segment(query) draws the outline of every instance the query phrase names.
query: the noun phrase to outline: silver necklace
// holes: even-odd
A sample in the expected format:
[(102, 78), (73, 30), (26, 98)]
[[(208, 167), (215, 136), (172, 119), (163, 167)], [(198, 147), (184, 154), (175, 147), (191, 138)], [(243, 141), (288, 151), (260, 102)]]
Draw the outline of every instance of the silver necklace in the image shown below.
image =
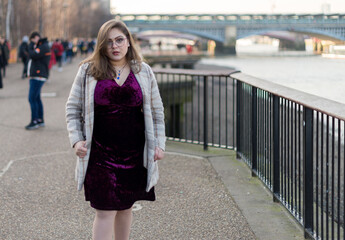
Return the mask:
[(117, 75), (116, 79), (119, 80), (120, 78), (120, 76), (127, 64), (127, 62), (125, 65), (118, 70), (115, 69), (117, 73)]

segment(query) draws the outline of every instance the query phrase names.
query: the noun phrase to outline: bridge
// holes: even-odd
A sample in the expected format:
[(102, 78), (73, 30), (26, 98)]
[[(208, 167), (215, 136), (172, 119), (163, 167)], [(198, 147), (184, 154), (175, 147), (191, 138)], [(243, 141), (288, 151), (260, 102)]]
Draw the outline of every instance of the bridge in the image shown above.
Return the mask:
[(271, 32), (276, 31), (286, 31), (305, 34), (314, 37), (340, 42), (345, 41), (345, 14), (118, 14), (115, 18), (125, 22), (132, 32), (141, 32), (151, 30), (167, 30), (191, 34), (207, 39), (214, 40), (217, 44), (218, 49), (229, 53), (234, 52), (235, 48), (236, 40), (253, 35), (266, 35)]

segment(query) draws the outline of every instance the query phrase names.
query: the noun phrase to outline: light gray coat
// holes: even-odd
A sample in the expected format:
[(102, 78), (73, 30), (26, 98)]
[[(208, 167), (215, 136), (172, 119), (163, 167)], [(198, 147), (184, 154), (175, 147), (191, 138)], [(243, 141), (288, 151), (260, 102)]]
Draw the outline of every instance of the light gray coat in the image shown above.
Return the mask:
[[(68, 100), (66, 104), (66, 114), (67, 128), (69, 135), (70, 143), (72, 147), (79, 141), (86, 141), (87, 153), (84, 158), (77, 157), (76, 175), (76, 179), (78, 183), (78, 190), (82, 189), (89, 160), (94, 122), (94, 93), (97, 82), (92, 76), (86, 74), (85, 88), (83, 88), (85, 76), (88, 64), (82, 64), (79, 69), (72, 86)], [(141, 71), (137, 74), (134, 68), (132, 69), (141, 88), (143, 95), (143, 109), (145, 125), (145, 134), (144, 161), (144, 165), (147, 169), (147, 184), (146, 189), (147, 193), (157, 182), (159, 177), (157, 161), (154, 161), (155, 147), (159, 147), (165, 151), (165, 143), (166, 139), (165, 135), (164, 110), (158, 87), (157, 82), (151, 68), (147, 64), (142, 63)], [(84, 108), (84, 120), (82, 114)]]

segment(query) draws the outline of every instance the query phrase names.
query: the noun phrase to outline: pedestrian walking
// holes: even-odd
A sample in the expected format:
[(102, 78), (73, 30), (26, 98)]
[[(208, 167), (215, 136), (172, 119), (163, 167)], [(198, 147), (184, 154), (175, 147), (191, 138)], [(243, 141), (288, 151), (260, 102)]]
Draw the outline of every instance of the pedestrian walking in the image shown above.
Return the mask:
[(3, 83), (2, 74), (1, 70), (3, 66), (3, 52), (1, 46), (0, 48), (0, 89), (4, 88), (3, 87)]
[(83, 54), (84, 40), (83, 39), (79, 39), (77, 44), (79, 52), (80, 52), (80, 56), (84, 55)]
[(67, 59), (67, 52), (68, 46), (68, 42), (65, 38), (65, 40), (62, 40), (61, 43), (63, 47), (64, 51), (63, 49), (62, 59), (62, 63), (65, 64)]
[(66, 55), (66, 62), (70, 64), (71, 62), (72, 64), (72, 60), (74, 56), (73, 49), (74, 45), (73, 47), (73, 42), (71, 41), (69, 41), (67, 46)]
[(25, 79), (27, 76), (27, 67), (29, 59), (29, 53), (28, 49), (29, 45), (28, 44), (29, 38), (28, 36), (24, 36), (22, 40), (22, 42), (19, 48), (19, 56), (21, 59), (23, 64), (22, 79)]
[(54, 65), (55, 67), (56, 61), (56, 57), (54, 52), (51, 48), (50, 52), (51, 54), (49, 63), (48, 67), (49, 71)]
[(0, 45), (2, 52), (2, 68), (3, 72), (2, 77), (5, 78), (6, 74), (6, 66), (8, 65), (8, 61), (10, 56), (10, 50), (9, 46), (10, 46), (5, 38), (1, 37), (0, 38)]
[(90, 54), (94, 51), (95, 41), (93, 39), (89, 39), (87, 47), (87, 53)]
[(132, 216), (132, 205), (139, 200), (155, 201), (154, 185), (158, 182), (158, 168), (157, 160), (164, 158), (165, 142), (165, 130), (163, 106), (156, 80), (151, 68), (143, 62), (136, 48), (131, 33), (122, 21), (110, 20), (102, 25), (99, 31), (94, 52), (87, 59), (83, 61), (75, 78), (66, 106), (66, 118), (71, 146), (74, 147), (78, 159), (76, 172), (78, 181), (78, 191), (84, 186), (85, 198), (96, 211), (93, 227), (93, 240), (111, 240), (113, 235), (116, 240), (129, 239)]
[(41, 99), (41, 89), (43, 85), (49, 77), (49, 69), (48, 67), (50, 59), (50, 49), (48, 43), (47, 38), (41, 38), (39, 32), (33, 32), (30, 36), (29, 53), (30, 59), (28, 65), (28, 70), (30, 77), (29, 97), (29, 101), (31, 109), (31, 121), (25, 128), (28, 130), (36, 129), (45, 125), (44, 121), (44, 117), (43, 106)]
[(56, 59), (56, 60), (58, 64), (58, 71), (62, 72), (62, 56), (64, 52), (64, 49), (62, 44), (60, 40), (58, 39), (57, 38), (55, 42), (54, 42), (52, 46), (52, 51), (53, 49)]

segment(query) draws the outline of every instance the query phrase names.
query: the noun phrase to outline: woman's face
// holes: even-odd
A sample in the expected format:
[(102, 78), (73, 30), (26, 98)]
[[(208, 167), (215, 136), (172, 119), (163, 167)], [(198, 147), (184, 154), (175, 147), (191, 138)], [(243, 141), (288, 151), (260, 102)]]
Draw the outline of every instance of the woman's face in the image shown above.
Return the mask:
[(128, 51), (129, 44), (129, 40), (126, 38), (125, 34), (120, 31), (120, 30), (116, 28), (112, 28), (114, 29), (110, 30), (106, 44), (107, 48), (107, 55), (114, 66), (115, 65), (121, 65), (125, 64), (126, 60), (126, 55)]

